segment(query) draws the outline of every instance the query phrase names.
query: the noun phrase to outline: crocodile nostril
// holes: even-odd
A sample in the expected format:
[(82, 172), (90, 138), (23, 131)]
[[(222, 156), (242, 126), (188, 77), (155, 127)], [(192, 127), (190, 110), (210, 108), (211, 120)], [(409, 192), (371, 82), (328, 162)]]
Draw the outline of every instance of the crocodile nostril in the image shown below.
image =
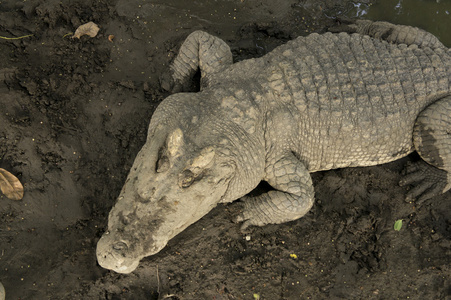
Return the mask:
[(120, 214), (119, 216), (119, 220), (121, 221), (123, 225), (129, 225), (131, 223), (130, 219), (131, 218), (127, 215)]
[(117, 251), (124, 251), (128, 249), (128, 246), (123, 242), (118, 242), (114, 244), (113, 244), (112, 248)]

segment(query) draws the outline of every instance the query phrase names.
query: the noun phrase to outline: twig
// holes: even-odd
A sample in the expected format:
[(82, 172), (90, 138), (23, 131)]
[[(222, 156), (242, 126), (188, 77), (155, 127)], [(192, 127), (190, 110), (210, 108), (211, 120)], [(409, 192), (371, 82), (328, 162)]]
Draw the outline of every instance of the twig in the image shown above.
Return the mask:
[(159, 272), (158, 265), (156, 266), (157, 282), (158, 287), (157, 285), (157, 292), (159, 296), (160, 294), (160, 283)]
[(0, 36), (0, 39), (11, 40), (16, 40), (25, 38), (33, 36), (33, 34), (29, 34), (31, 35), (27, 35), (18, 37), (8, 37)]
[[(156, 268), (157, 284), (157, 291), (159, 299), (160, 299), (160, 286), (159, 269), (157, 264)], [(162, 297), (165, 297), (161, 299), (164, 299), (162, 300), (166, 299), (171, 298), (175, 296), (175, 294), (168, 294)]]

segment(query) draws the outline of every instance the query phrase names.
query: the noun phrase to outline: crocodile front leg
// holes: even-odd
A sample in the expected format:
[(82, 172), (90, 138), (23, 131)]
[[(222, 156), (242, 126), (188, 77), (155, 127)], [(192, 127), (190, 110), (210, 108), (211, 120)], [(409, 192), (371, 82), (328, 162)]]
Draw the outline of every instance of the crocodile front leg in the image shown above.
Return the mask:
[(178, 54), (170, 67), (169, 73), (164, 74), (161, 80), (161, 84), (164, 89), (174, 93), (178, 92), (189, 91), (192, 85), (192, 80), (199, 68), (201, 72), (201, 85), (204, 86), (208, 83), (205, 81), (209, 74), (219, 72), (223, 67), (233, 63), (232, 54), (228, 45), (221, 39), (202, 31), (195, 31), (189, 35), (181, 46)]
[(242, 213), (238, 216), (237, 221), (243, 221), (242, 230), (251, 225), (262, 226), (266, 224), (278, 224), (294, 220), (303, 216), (309, 211), (313, 204), (314, 198), (314, 190), (310, 174), (304, 165), (290, 152), (274, 162), (270, 163), (266, 168), (266, 180), (274, 189), (276, 189), (255, 197), (246, 196), (242, 198), (244, 205)]

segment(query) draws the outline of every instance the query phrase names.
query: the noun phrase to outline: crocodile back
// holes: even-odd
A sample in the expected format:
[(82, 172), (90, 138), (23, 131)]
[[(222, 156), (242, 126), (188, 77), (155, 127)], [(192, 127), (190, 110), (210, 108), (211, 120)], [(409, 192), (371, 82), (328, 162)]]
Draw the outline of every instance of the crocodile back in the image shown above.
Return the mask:
[(374, 165), (394, 160), (406, 155), (412, 151), (412, 127), (419, 112), (432, 102), (450, 93), (451, 63), (449, 50), (445, 48), (432, 49), (427, 47), (422, 48), (415, 45), (394, 44), (358, 34), (337, 34), (327, 33), (322, 35), (314, 34), (291, 41), (263, 57), (255, 65), (266, 65), (257, 78), (262, 88), (262, 98), (269, 110), (277, 110), (281, 107), (288, 108), (291, 112), (291, 122), (295, 123), (292, 134), (292, 150), (307, 164), (310, 171), (324, 170), (341, 167)]

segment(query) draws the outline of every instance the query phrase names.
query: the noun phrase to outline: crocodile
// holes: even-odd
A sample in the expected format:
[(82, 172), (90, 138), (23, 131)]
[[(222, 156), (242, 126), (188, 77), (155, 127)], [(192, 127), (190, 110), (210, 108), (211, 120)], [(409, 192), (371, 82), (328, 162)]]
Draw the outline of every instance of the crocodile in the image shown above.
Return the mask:
[[(204, 216), (218, 204), (241, 200), (241, 209), (236, 219), (245, 228), (252, 225), (278, 224), (298, 219), (306, 214), (314, 204), (314, 189), (310, 173), (339, 168), (376, 165), (394, 161), (416, 151), (422, 159), (407, 166), (400, 185), (415, 185), (405, 194), (408, 200), (424, 201), (450, 190), (451, 183), (451, 51), (432, 34), (414, 27), (361, 20), (347, 26), (346, 32), (314, 34), (292, 40), (261, 57), (233, 63), (231, 50), (223, 40), (201, 31), (192, 32), (183, 43), (162, 83), (163, 87), (174, 92), (159, 104), (151, 119), (146, 142), (138, 154), (117, 200), (108, 217), (108, 229), (97, 243), (97, 258), (100, 266), (121, 273), (129, 273), (135, 270), (142, 258), (158, 253), (170, 239)], [(266, 181), (273, 189), (256, 196), (247, 195), (262, 181)], [(200, 92), (191, 92), (193, 77), (200, 71)]]

